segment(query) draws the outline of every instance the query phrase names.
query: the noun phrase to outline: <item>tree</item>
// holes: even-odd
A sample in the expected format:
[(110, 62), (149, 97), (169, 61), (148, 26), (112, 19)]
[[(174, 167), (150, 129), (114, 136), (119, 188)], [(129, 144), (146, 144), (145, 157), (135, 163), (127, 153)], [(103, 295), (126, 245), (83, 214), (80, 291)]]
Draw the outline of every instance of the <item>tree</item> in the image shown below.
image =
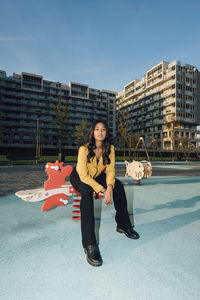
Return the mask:
[(75, 131), (73, 135), (74, 140), (75, 144), (79, 145), (84, 142), (86, 136), (89, 130), (89, 125), (88, 125), (86, 120), (84, 119), (83, 119), (81, 124), (76, 126), (75, 129)]
[(128, 143), (128, 119), (127, 115), (124, 111), (119, 113), (118, 122), (118, 130), (120, 134), (120, 138), (124, 149), (124, 160), (125, 158), (125, 150), (126, 146)]
[(69, 112), (67, 106), (67, 104), (63, 104), (60, 97), (59, 99), (58, 97), (58, 101), (57, 105), (52, 105), (52, 110), (55, 114), (55, 121), (52, 122), (57, 133), (58, 143), (58, 160), (61, 161), (62, 159), (62, 143), (63, 139), (67, 137), (68, 122), (69, 116)]
[(132, 157), (131, 155), (131, 151), (135, 151), (134, 150), (140, 137), (139, 133), (137, 132), (136, 131), (135, 135), (133, 131), (129, 131), (127, 135), (128, 145), (127, 144), (129, 151), (129, 157), (130, 161)]

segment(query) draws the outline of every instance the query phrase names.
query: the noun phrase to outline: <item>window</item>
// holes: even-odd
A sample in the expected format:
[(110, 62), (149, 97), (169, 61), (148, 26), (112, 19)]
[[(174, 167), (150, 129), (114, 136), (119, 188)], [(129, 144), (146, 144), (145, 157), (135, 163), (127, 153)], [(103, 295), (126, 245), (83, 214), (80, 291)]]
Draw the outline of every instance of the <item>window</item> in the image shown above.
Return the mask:
[(166, 138), (168, 137), (168, 133), (167, 132), (163, 132), (163, 137)]
[(165, 147), (170, 147), (171, 146), (171, 142), (169, 141), (165, 141), (164, 144)]

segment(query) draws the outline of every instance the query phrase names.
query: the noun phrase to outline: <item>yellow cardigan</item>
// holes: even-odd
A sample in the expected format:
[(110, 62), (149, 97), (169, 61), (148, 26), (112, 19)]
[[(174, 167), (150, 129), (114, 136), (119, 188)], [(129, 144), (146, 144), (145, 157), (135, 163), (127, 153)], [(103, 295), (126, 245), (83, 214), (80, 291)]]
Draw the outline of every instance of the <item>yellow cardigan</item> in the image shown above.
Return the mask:
[(111, 152), (109, 156), (111, 163), (106, 165), (103, 165), (103, 160), (102, 155), (100, 158), (98, 164), (97, 163), (96, 155), (95, 157), (90, 159), (90, 163), (87, 162), (88, 148), (86, 144), (86, 146), (82, 146), (79, 148), (77, 165), (76, 166), (77, 174), (78, 172), (81, 181), (91, 186), (96, 193), (99, 193), (103, 188), (103, 186), (93, 179), (100, 175), (103, 171), (105, 168), (106, 172), (106, 179), (107, 187), (110, 183), (114, 189), (115, 180), (115, 154), (114, 147), (115, 146), (111, 145)]

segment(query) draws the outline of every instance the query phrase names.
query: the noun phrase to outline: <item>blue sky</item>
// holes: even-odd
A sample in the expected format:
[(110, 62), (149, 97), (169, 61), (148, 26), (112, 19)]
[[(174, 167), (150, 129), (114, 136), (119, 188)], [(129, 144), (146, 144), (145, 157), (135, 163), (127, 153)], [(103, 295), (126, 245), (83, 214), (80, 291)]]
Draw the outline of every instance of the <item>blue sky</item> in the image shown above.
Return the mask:
[(66, 83), (73, 81), (87, 84), (94, 88), (120, 91), (126, 83), (134, 79), (139, 79), (145, 74), (146, 70), (163, 60), (168, 61), (179, 60), (196, 66), (200, 71), (200, 1), (196, 0), (187, 1), (183, 0), (166, 1), (148, 0), (139, 1), (133, 0), (90, 0), (76, 1), (60, 0), (54, 1), (48, 0), (12, 0), (6, 1), (0, 0), (0, 69), (5, 70), (9, 76), (15, 73), (27, 72), (43, 75), (45, 79)]

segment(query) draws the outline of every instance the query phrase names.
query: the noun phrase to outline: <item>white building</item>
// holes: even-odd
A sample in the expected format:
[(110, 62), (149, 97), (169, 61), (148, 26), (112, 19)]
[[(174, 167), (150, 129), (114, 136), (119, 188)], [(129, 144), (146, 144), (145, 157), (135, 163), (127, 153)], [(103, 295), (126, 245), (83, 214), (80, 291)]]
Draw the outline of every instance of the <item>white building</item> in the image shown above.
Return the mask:
[(196, 126), (200, 124), (200, 75), (197, 68), (188, 64), (183, 65), (178, 61), (174, 61), (170, 63), (163, 61), (147, 71), (140, 81), (136, 79), (125, 85), (123, 90), (118, 93), (116, 105), (118, 111), (126, 112), (129, 123), (129, 130), (139, 134), (143, 136), (148, 147), (150, 147), (153, 139), (157, 140), (158, 147), (163, 150), (172, 150), (181, 141), (187, 141), (197, 147), (197, 133)]

